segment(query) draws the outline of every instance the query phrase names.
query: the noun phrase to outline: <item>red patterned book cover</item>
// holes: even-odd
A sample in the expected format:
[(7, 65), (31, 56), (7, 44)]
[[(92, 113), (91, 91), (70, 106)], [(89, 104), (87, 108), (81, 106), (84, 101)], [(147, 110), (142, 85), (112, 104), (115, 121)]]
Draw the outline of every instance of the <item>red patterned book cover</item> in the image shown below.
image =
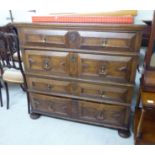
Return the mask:
[(32, 22), (37, 23), (111, 23), (126, 24), (130, 24), (134, 23), (134, 17), (132, 16), (32, 16)]

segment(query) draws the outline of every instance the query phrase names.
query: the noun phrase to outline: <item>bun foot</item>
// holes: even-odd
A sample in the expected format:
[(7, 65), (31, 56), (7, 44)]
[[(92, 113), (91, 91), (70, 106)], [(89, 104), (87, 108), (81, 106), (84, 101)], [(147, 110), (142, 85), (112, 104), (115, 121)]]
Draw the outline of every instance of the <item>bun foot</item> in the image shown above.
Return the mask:
[(35, 113), (31, 113), (30, 116), (31, 119), (38, 119), (40, 116), (40, 114)]
[(127, 138), (131, 136), (129, 135), (131, 135), (129, 130), (120, 130), (122, 129), (118, 130), (118, 132), (119, 136), (123, 138)]

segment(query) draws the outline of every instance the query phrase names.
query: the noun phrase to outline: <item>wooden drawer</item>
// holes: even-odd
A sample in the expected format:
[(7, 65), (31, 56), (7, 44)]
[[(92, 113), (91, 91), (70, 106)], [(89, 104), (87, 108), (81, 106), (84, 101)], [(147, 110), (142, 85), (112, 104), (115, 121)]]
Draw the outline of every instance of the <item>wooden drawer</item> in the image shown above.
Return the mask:
[(79, 101), (78, 112), (79, 116), (78, 114), (79, 119), (80, 119), (92, 122), (97, 122), (103, 124), (101, 123), (112, 125), (121, 126), (125, 126), (126, 123), (127, 125), (128, 120), (129, 108), (121, 106), (110, 105), (104, 104), (99, 104), (97, 103), (95, 104), (91, 102), (81, 101)]
[(137, 63), (137, 59), (136, 57), (126, 56), (118, 56), (106, 55), (102, 55), (84, 54), (80, 53), (79, 55), (78, 53), (78, 76), (81, 78), (85, 79), (104, 80), (108, 80), (120, 82), (134, 82), (136, 69)]
[(58, 97), (42, 95), (31, 93), (30, 95), (31, 99), (31, 103), (32, 111), (36, 113), (45, 114), (52, 116), (60, 116), (64, 118), (69, 118), (75, 120), (80, 120), (86, 122), (113, 127), (116, 128), (116, 127), (127, 128), (127, 124), (129, 117), (130, 108), (128, 107), (113, 105), (109, 105), (105, 103), (100, 104), (98, 103), (79, 100), (68, 99), (64, 98), (58, 98)]
[(71, 31), (60, 29), (34, 29), (30, 28), (32, 29), (24, 29), (24, 36), (22, 39), (22, 41), (24, 45), (37, 46), (54, 47), (65, 48), (71, 48), (96, 50), (100, 50), (100, 51), (104, 50), (121, 51), (125, 52), (123, 51), (137, 52), (136, 42), (138, 38), (136, 33), (134, 32), (112, 32), (98, 31), (92, 30), (88, 31), (82, 30), (84, 31), (78, 30), (69, 30)]
[(101, 101), (108, 100), (123, 103), (131, 103), (133, 87), (121, 86), (109, 84), (98, 84), (84, 83), (80, 83), (78, 84), (79, 90), (79, 96), (81, 96), (95, 99), (99, 100), (97, 99), (103, 100)]
[(107, 32), (87, 31), (79, 31), (79, 35), (81, 39), (80, 42), (80, 48), (83, 49), (101, 50), (105, 50), (120, 51), (126, 51), (135, 52), (136, 49), (135, 42), (137, 38), (136, 37), (136, 33), (120, 32)]
[(66, 47), (66, 38), (65, 36), (67, 32), (66, 30), (56, 30), (52, 29), (54, 30), (48, 29), (38, 29), (34, 28), (36, 29), (30, 28), (32, 29), (24, 29), (23, 31), (24, 35), (22, 39), (22, 43), (25, 45), (36, 46), (44, 46), (48, 47), (46, 46), (53, 47), (62, 47), (62, 48)]
[(57, 94), (61, 96), (62, 95), (70, 95), (80, 97), (88, 98), (89, 100), (93, 99), (94, 100), (98, 100), (102, 101), (106, 100), (115, 101), (123, 103), (131, 103), (132, 93), (133, 88), (132, 87), (122, 86), (107, 84), (96, 84), (80, 82), (75, 82), (58, 80), (46, 79), (31, 77), (27, 77), (28, 86), (30, 90), (35, 91), (39, 91), (50, 94)]
[(67, 52), (58, 52), (52, 51), (54, 52), (48, 51), (30, 50), (25, 50), (24, 54), (24, 58), (25, 70), (34, 73), (38, 73), (42, 75), (48, 75), (53, 74), (63, 76), (69, 76), (69, 68), (68, 59), (69, 53)]
[(71, 86), (71, 82), (69, 81), (56, 80), (48, 79), (38, 78), (32, 77), (28, 77), (26, 78), (28, 82), (28, 87), (30, 90), (34, 90), (48, 93), (52, 93), (50, 92), (61, 94), (72, 94)]
[(30, 94), (31, 102), (31, 106), (33, 111), (42, 112), (49, 114), (51, 113), (54, 114), (62, 116), (70, 116), (71, 114), (71, 100), (69, 99), (57, 97), (41, 95), (37, 94)]
[(74, 77), (83, 79), (102, 80), (107, 80), (119, 82), (134, 82), (137, 63), (137, 57), (127, 56), (117, 56), (107, 55), (87, 54), (67, 52), (49, 51), (25, 50), (24, 54), (25, 68), (28, 72), (35, 74), (35, 73), (43, 75), (52, 75)]

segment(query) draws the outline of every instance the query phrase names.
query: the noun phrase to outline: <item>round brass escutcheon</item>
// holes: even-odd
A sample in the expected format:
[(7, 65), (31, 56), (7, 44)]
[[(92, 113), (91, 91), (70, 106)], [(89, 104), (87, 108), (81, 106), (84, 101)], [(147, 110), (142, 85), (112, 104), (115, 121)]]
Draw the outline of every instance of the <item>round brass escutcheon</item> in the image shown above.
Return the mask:
[(80, 35), (77, 31), (69, 31), (67, 35), (67, 38), (69, 47), (74, 48), (79, 48), (80, 44), (80, 38), (81, 40)]

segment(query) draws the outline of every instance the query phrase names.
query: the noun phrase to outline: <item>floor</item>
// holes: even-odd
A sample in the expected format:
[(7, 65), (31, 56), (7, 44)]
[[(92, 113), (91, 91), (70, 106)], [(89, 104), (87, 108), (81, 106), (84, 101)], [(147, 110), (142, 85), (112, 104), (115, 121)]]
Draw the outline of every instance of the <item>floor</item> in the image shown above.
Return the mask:
[[(36, 120), (32, 120), (29, 116), (27, 110), (27, 101), (25, 92), (23, 92), (19, 86), (15, 85), (9, 85), (10, 91), (10, 99), (11, 97), (10, 109), (6, 110), (5, 92), (3, 89), (3, 94), (4, 106), (1, 108), (0, 106), (0, 144), (14, 145), (18, 144), (29, 145), (33, 144), (40, 145), (52, 144), (55, 145), (66, 145), (71, 144), (80, 145), (130, 145), (134, 144), (133, 132), (130, 137), (126, 139), (122, 138), (118, 135), (117, 130), (110, 129), (96, 126), (79, 123), (43, 116)], [(132, 110), (134, 111), (134, 107), (136, 98), (136, 93), (138, 88), (136, 87), (134, 94)], [(139, 82), (139, 74), (137, 74), (136, 79), (137, 86)], [(145, 48), (141, 52), (142, 55), (141, 62), (144, 56)], [(132, 131), (132, 125), (131, 128)]]

